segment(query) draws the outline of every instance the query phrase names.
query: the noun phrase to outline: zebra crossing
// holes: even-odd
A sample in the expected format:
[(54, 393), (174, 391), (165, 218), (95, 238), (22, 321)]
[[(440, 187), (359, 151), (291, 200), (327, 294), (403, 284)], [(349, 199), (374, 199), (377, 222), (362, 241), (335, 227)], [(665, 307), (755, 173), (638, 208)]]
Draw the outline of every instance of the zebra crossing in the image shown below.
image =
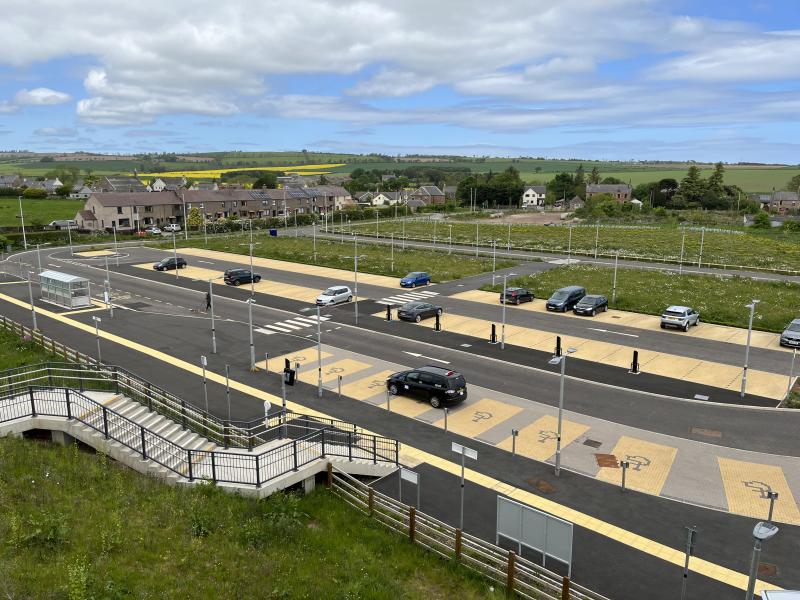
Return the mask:
[(401, 305), (413, 301), (420, 301), (431, 300), (433, 296), (438, 296), (439, 292), (424, 290), (419, 291), (412, 291), (382, 298), (376, 302), (382, 304)]
[[(292, 333), (299, 330), (317, 325), (317, 315), (311, 315), (309, 316), (300, 316), (285, 320), (263, 325), (263, 326), (254, 330), (258, 332), (267, 335), (271, 335), (277, 333)], [(319, 322), (324, 322), (330, 319), (331, 315), (319, 316)]]

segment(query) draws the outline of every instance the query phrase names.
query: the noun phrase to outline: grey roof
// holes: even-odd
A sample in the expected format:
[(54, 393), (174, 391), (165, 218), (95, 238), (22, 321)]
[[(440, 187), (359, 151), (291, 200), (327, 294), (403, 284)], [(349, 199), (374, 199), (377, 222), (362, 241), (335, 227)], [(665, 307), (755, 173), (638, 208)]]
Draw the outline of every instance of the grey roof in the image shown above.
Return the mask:
[(409, 198), (406, 204), (410, 207), (417, 207), (426, 206), (425, 202), (419, 198), (415, 198), (411, 197), (413, 198)]
[(350, 192), (344, 188), (340, 186), (332, 185), (317, 185), (314, 189), (318, 190), (323, 194), (329, 196), (350, 196)]
[(97, 220), (93, 212), (89, 210), (82, 210), (78, 211), (78, 216), (79, 216), (85, 221), (95, 221)]
[(546, 190), (547, 186), (545, 185), (529, 185), (525, 187), (525, 191), (531, 190), (537, 193), (538, 194), (546, 194)]
[[(129, 176), (131, 177), (105, 177), (104, 179), (111, 191), (120, 192), (145, 192), (147, 189), (145, 185), (135, 177)], [(104, 186), (101, 182), (100, 186), (102, 190)]]
[(402, 192), (398, 191), (383, 191), (378, 194), (378, 195), (382, 195), (392, 200), (397, 200), (402, 199)]
[(778, 201), (798, 201), (798, 196), (797, 192), (789, 191), (778, 191), (773, 194), (773, 200)]
[(624, 184), (587, 184), (586, 189), (587, 193), (605, 193), (614, 194), (618, 193), (629, 194), (632, 190), (631, 186)]
[(140, 192), (97, 192), (92, 194), (91, 197), (95, 198), (102, 206), (107, 207), (146, 206), (172, 205), (181, 203), (181, 198), (171, 192), (158, 194), (158, 193)]
[(45, 270), (47, 271), (42, 271), (39, 275), (40, 278), (47, 278), (53, 280), (60, 281), (65, 283), (82, 282), (88, 281), (86, 278), (51, 270)]
[(441, 189), (437, 186), (429, 185), (422, 186), (414, 193), (419, 193), (432, 196), (443, 196), (444, 194)]

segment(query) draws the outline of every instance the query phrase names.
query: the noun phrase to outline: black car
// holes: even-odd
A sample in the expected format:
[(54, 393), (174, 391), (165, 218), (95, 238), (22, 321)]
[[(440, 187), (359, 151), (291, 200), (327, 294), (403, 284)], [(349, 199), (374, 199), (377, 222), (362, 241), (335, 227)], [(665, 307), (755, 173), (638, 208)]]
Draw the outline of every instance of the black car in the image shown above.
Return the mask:
[(411, 301), (399, 307), (397, 312), (398, 318), (402, 320), (419, 322), (423, 319), (442, 315), (443, 311), (442, 307), (428, 303), (419, 301)]
[(567, 286), (554, 292), (552, 296), (547, 300), (546, 307), (547, 310), (565, 312), (572, 309), (586, 294), (585, 288), (578, 286)]
[(229, 285), (238, 286), (244, 283), (250, 283), (252, 282), (257, 283), (262, 279), (259, 273), (251, 273), (251, 271), (246, 269), (231, 269), (224, 272), (224, 282)]
[(153, 265), (153, 268), (158, 271), (174, 270), (175, 269), (185, 268), (187, 264), (186, 260), (182, 257), (169, 257), (171, 258), (166, 258)]
[(586, 295), (577, 303), (573, 309), (574, 314), (595, 316), (599, 312), (604, 312), (608, 310), (608, 301), (606, 297), (601, 295)]
[[(518, 305), (523, 302), (532, 302), (534, 298), (534, 294), (530, 291), (524, 288), (514, 287), (506, 288), (505, 297), (507, 303)], [(500, 303), (504, 302), (503, 294), (501, 292), (500, 297)]]
[(446, 405), (458, 404), (467, 398), (467, 391), (465, 378), (460, 373), (437, 366), (426, 366), (396, 373), (387, 378), (387, 388), (392, 395), (405, 395), (429, 402), (433, 408), (439, 408)]

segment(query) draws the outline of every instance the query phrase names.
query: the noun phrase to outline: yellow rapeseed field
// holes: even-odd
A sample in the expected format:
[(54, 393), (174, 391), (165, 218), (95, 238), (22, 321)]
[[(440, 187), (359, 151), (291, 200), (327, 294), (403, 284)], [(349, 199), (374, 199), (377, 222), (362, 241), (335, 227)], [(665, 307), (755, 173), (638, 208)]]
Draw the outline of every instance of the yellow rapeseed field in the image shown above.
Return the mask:
[(300, 165), (290, 166), (284, 166), (244, 167), (206, 170), (186, 170), (156, 173), (140, 173), (136, 175), (139, 177), (149, 178), (164, 177), (177, 177), (184, 176), (193, 178), (208, 179), (214, 179), (219, 177), (222, 173), (245, 171), (280, 171), (290, 173), (296, 173), (306, 175), (321, 175), (331, 173), (327, 169), (337, 168), (345, 165), (344, 163), (337, 164)]

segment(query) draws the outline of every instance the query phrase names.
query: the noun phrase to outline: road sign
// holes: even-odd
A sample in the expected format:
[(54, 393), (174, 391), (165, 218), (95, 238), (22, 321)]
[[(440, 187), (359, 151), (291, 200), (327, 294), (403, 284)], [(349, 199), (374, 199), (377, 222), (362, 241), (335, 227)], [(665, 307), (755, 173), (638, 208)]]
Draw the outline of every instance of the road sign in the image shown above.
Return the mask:
[(458, 454), (462, 454), (466, 457), (475, 460), (478, 458), (478, 454), (476, 450), (463, 446), (453, 441), (451, 447), (452, 451)]

